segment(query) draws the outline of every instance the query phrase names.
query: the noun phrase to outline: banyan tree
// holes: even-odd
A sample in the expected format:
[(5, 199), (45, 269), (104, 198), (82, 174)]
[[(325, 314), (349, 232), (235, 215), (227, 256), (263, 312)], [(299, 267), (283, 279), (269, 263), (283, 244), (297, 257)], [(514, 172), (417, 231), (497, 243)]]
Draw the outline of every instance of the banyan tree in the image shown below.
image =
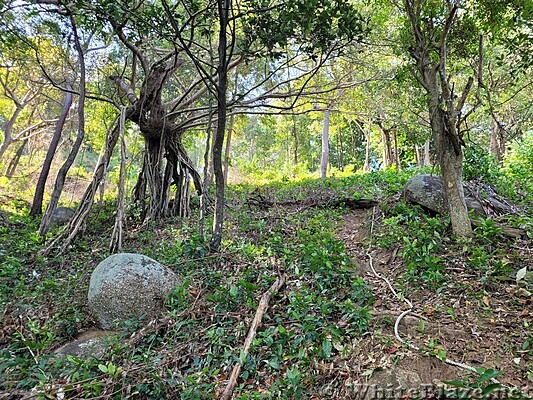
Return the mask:
[[(133, 192), (134, 202), (139, 208), (142, 221), (157, 221), (168, 216), (187, 217), (192, 189), (202, 196), (205, 191), (201, 177), (187, 154), (183, 144), (183, 136), (193, 129), (207, 129), (206, 155), (212, 150), (216, 188), (212, 249), (219, 249), (224, 209), (224, 181), (221, 163), (226, 116), (249, 112), (276, 113), (289, 112), (298, 100), (307, 96), (308, 100), (332, 89), (313, 85), (312, 80), (317, 71), (365, 33), (364, 19), (351, 4), (329, 0), (311, 0), (304, 3), (278, 0), (265, 9), (258, 0), (177, 1), (163, 0), (156, 2), (140, 0), (125, 3), (104, 1), (71, 3), (60, 0), (38, 0), (39, 7), (59, 18), (65, 16), (76, 19), (80, 28), (87, 27), (98, 36), (96, 48), (105, 56), (113, 57), (112, 68), (107, 69), (108, 92), (104, 94), (87, 92), (87, 96), (106, 100), (114, 104), (121, 113), (107, 135), (106, 142), (90, 183), (68, 228), (48, 248), (59, 247), (64, 250), (84, 225), (115, 148), (121, 138), (127, 121), (136, 125), (145, 142), (143, 161)], [(115, 228), (120, 232), (124, 209), (120, 210), (125, 195), (123, 187), (119, 187), (119, 207)], [(209, 142), (211, 127), (214, 127), (212, 149)], [(319, 15), (315, 13), (316, 8), (323, 10)], [(233, 94), (231, 99), (227, 99), (229, 90)], [(232, 73), (237, 66), (240, 73)]]

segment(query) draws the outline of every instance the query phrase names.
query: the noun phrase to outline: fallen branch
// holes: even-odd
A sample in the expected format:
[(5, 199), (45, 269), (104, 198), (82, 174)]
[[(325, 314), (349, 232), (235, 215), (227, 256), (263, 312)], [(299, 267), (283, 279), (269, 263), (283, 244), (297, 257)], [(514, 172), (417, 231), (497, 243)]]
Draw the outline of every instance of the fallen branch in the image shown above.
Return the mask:
[[(525, 229), (509, 227), (498, 223), (496, 223), (494, 228), (498, 228), (501, 229), (501, 234), (505, 236), (517, 239), (527, 235), (527, 231)], [(473, 228), (475, 228), (483, 226), (482, 221), (478, 219), (474, 219), (470, 219)]]
[(305, 206), (305, 208), (315, 207), (320, 208), (344, 207), (350, 209), (365, 209), (374, 207), (379, 203), (375, 200), (362, 198), (360, 199), (356, 199), (349, 197), (334, 197), (326, 196), (309, 198), (298, 200), (290, 200), (276, 201), (263, 197), (260, 193), (254, 197), (249, 197), (247, 203), (249, 207), (255, 207), (259, 209), (266, 210), (273, 207), (280, 206), (291, 206), (298, 205)]
[[(256, 334), (257, 329), (260, 324), (263, 317), (268, 308), (270, 300), (274, 294), (276, 294), (284, 284), (285, 280), (281, 274), (268, 290), (263, 294), (261, 298), (253, 320), (248, 332), (241, 354), (245, 357), (247, 356), (253, 340)], [(226, 387), (220, 398), (222, 400), (227, 400), (231, 399), (234, 390), (242, 367), (243, 360), (235, 365), (233, 369)]]

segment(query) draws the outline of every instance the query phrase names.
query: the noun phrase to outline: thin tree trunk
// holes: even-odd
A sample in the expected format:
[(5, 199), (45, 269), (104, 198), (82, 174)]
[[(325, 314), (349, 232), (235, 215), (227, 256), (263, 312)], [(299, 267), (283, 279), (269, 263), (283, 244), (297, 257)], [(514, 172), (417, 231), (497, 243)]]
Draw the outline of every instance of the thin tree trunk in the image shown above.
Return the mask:
[(368, 129), (368, 133), (367, 131), (365, 135), (366, 140), (365, 153), (365, 161), (363, 169), (365, 173), (370, 171), (370, 129)]
[(48, 178), (53, 159), (55, 155), (63, 130), (72, 102), (72, 87), (70, 83), (67, 83), (64, 103), (63, 104), (61, 113), (58, 121), (57, 121), (53, 136), (49, 146), (47, 152), (35, 190), (32, 206), (29, 215), (34, 216), (41, 215), (46, 182)]
[(490, 138), (490, 152), (498, 161), (502, 161), (503, 157), (503, 151), (501, 151), (505, 149), (505, 143), (503, 139), (502, 130), (500, 125), (498, 121), (492, 119), (491, 125)]
[[(227, 132), (227, 136), (225, 149), (224, 162), (224, 180), (227, 186), (228, 180), (229, 171), (231, 148), (232, 135), (234, 129), (235, 115), (232, 113), (229, 120)], [(233, 92), (233, 99), (236, 99), (238, 90), (238, 73), (239, 72), (235, 71), (234, 87)]]
[(208, 187), (211, 183), (209, 175), (210, 163), (209, 161), (212, 156), (211, 146), (212, 126), (212, 104), (210, 99), (210, 110), (207, 128), (206, 133), (206, 141), (204, 155), (203, 182), (203, 189), (202, 194), (200, 197), (200, 206), (199, 227), (199, 231), (200, 237), (204, 237), (205, 221), (205, 215), (207, 210), (208, 192)]
[(229, 171), (230, 157), (231, 145), (232, 135), (234, 124), (234, 120), (235, 118), (233, 114), (230, 117), (227, 130), (227, 134), (225, 150), (224, 161), (224, 181), (227, 186), (228, 180)]
[(320, 178), (327, 178), (327, 171), (329, 160), (329, 134), (330, 116), (330, 112), (329, 108), (324, 111), (324, 117), (322, 133), (322, 149), (320, 169)]
[(420, 148), (418, 144), (415, 144), (414, 148), (415, 152), (415, 162), (417, 166), (418, 167), (422, 167), (422, 158)]
[(0, 160), (2, 160), (5, 152), (8, 148), (13, 142), (12, 133), (14, 125), (19, 115), (23, 108), (20, 104), (16, 104), (15, 110), (9, 120), (4, 131), (4, 138), (3, 142), (0, 146)]
[(382, 133), (383, 151), (383, 160), (384, 168), (388, 168), (392, 167), (393, 163), (392, 150), (392, 146), (390, 134), (390, 129), (386, 129), (381, 122), (378, 122), (378, 126), (380, 127)]
[(27, 139), (23, 141), (23, 142), (19, 147), (16, 152), (8, 167), (6, 174), (7, 179), (8, 178), (12, 178), (14, 174), (22, 156), (25, 149), (28, 143), (28, 139)]
[(345, 159), (344, 155), (344, 151), (342, 138), (342, 134), (340, 132), (337, 136), (338, 140), (338, 149), (339, 165), (339, 169), (340, 167), (341, 171), (344, 171), (345, 165), (344, 159)]
[(294, 140), (294, 144), (293, 159), (294, 165), (297, 165), (299, 161), (299, 144), (297, 128), (296, 116), (294, 114), (292, 115), (293, 123), (292, 132)]
[(64, 163), (58, 172), (53, 192), (45, 213), (41, 221), (39, 229), (39, 234), (44, 236), (50, 227), (51, 217), (59, 202), (68, 172), (75, 160), (85, 136), (85, 112), (86, 72), (84, 54), (79, 39), (76, 26), (72, 15), (70, 18), (80, 65), (79, 101), (78, 102), (78, 134), (71, 150)]
[(122, 248), (124, 211), (125, 203), (125, 180), (126, 158), (126, 148), (124, 135), (125, 129), (125, 118), (126, 110), (124, 106), (122, 106), (119, 122), (119, 133), (121, 145), (120, 148), (120, 164), (119, 181), (117, 205), (117, 212), (112, 236), (110, 246), (110, 253), (120, 252)]
[(394, 150), (394, 154), (397, 171), (401, 171), (401, 166), (399, 154), (399, 150), (397, 136), (397, 130), (395, 129), (393, 130)]
[[(65, 231), (51, 242), (42, 252), (46, 254), (58, 246), (60, 253), (64, 251), (85, 225), (88, 215), (94, 203), (94, 199), (99, 188), (105, 177), (106, 170), (108, 166), (114, 149), (118, 140), (120, 131), (118, 121), (115, 121), (112, 130), (108, 132), (103, 153), (94, 171), (92, 181), (87, 188), (80, 202), (79, 206)], [(126, 118), (130, 117), (127, 114)]]
[(218, 63), (217, 105), (217, 129), (214, 137), (213, 150), (213, 164), (216, 188), (215, 207), (212, 235), (210, 243), (210, 251), (215, 252), (220, 251), (223, 229), (225, 201), (225, 185), (222, 161), (222, 153), (226, 128), (227, 108), (227, 85), (228, 76), (227, 41), (227, 29), (229, 21), (229, 9), (231, 5), (231, 0), (218, 0), (218, 9), (220, 26), (219, 30)]
[(430, 139), (429, 139), (425, 142), (424, 147), (424, 153), (423, 166), (430, 166), (432, 165), (430, 151)]

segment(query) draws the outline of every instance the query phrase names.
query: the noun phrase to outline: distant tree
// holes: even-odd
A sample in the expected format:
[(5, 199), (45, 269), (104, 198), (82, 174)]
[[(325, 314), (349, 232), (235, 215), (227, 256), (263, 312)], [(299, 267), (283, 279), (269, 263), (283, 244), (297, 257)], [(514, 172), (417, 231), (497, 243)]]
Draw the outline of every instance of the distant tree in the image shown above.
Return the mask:
[[(69, 17), (70, 26), (73, 33), (74, 46), (77, 54), (77, 63), (79, 70), (78, 105), (77, 103), (78, 130), (76, 137), (67, 157), (58, 172), (56, 178), (53, 191), (40, 225), (39, 234), (44, 235), (48, 230), (51, 224), (52, 216), (58, 205), (69, 170), (73, 164), (84, 140), (85, 136), (85, 113), (86, 91), (86, 71), (85, 54), (87, 49), (83, 47), (74, 17), (71, 13)], [(40, 211), (44, 190), (45, 177), (42, 173), (36, 189), (36, 193), (31, 211), (36, 214)], [(73, 86), (67, 77), (66, 97), (65, 101), (55, 134), (60, 134), (56, 131), (64, 129), (60, 122), (64, 122), (71, 100), (68, 90)], [(50, 168), (45, 162), (42, 172), (46, 173), (45, 167)], [(55, 136), (53, 139), (58, 140)]]

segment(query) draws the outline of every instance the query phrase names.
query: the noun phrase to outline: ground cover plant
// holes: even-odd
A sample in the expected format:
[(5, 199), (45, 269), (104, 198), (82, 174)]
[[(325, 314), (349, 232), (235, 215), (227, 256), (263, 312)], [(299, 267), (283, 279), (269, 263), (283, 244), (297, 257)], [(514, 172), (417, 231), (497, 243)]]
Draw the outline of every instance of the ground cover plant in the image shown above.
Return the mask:
[[(35, 235), (36, 225), (23, 208), (2, 211), (0, 232), (2, 260), (2, 313), (0, 367), (2, 393), (9, 398), (56, 398), (211, 398), (221, 393), (233, 365), (239, 361), (243, 366), (235, 392), (236, 398), (341, 398), (358, 393), (358, 384), (379, 382), (382, 371), (394, 368), (422, 372), (431, 362), (440, 380), (451, 382), (441, 395), (451, 399), (461, 390), (515, 390), (516, 398), (526, 398), (525, 391), (532, 378), (533, 339), (531, 335), (531, 280), (519, 271), (532, 262), (531, 218), (528, 212), (505, 221), (488, 218), (479, 223), (471, 240), (454, 239), (445, 216), (428, 215), (419, 207), (404, 203), (399, 191), (415, 170), (399, 174), (392, 171), (321, 180), (274, 182), (265, 186), (241, 185), (230, 188), (228, 231), (221, 254), (209, 254), (207, 240), (198, 235), (195, 224), (172, 222), (132, 230), (123, 249), (150, 255), (181, 274), (185, 280), (166, 300), (166, 313), (145, 327), (133, 323), (113, 339), (101, 357), (56, 357), (52, 351), (95, 324), (85, 306), (89, 273), (107, 254), (107, 243), (95, 233), (113, 229), (105, 205), (95, 212), (93, 227), (62, 256), (43, 256), (39, 252), (46, 240)], [(282, 274), (286, 285), (276, 294), (246, 356), (239, 352), (261, 295)], [(411, 300), (416, 316), (402, 319), (398, 335), (419, 348), (416, 352), (394, 334), (394, 321), (402, 309), (402, 296)], [(357, 210), (333, 199), (375, 199), (376, 205)], [(478, 374), (445, 365), (445, 359), (456, 359), (480, 369)], [(523, 229), (524, 234), (518, 238), (504, 235), (503, 224)], [(386, 275), (401, 297), (395, 297), (382, 279)], [(377, 276), (368, 267), (371, 256)]]

